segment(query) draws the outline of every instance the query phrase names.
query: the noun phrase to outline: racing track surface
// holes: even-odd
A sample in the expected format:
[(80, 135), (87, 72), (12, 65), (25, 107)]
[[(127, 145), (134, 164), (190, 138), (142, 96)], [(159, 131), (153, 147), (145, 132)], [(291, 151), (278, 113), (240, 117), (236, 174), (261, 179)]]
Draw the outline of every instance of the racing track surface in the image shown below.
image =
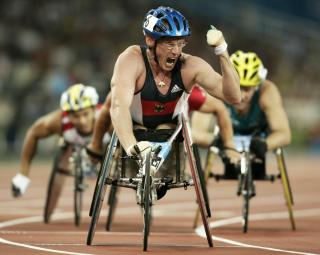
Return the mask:
[[(88, 213), (95, 181), (88, 180), (89, 187), (85, 193), (84, 209), (82, 215), (82, 223), (80, 227), (75, 227), (73, 223), (73, 180), (69, 177), (55, 213), (54, 218), (50, 224), (44, 224), (42, 220), (43, 208), (49, 174), (51, 166), (50, 162), (34, 162), (31, 176), (32, 182), (28, 191), (22, 198), (14, 199), (10, 194), (10, 182), (18, 167), (18, 163), (0, 163), (0, 255), (17, 254), (120, 254), (215, 254), (320, 254), (320, 157), (300, 155), (287, 156), (287, 165), (295, 202), (294, 208), (297, 230), (292, 232), (284, 200), (282, 187), (279, 179), (275, 183), (263, 182), (256, 182), (257, 196), (251, 199), (249, 229), (248, 234), (243, 234), (240, 217), (242, 200), (236, 196), (236, 183), (232, 181), (222, 181), (217, 183), (213, 180), (209, 180), (209, 194), (213, 216), (210, 220), (215, 248), (209, 248), (201, 226), (195, 231), (192, 227), (196, 207), (195, 196), (193, 188), (172, 190), (153, 207), (153, 219), (149, 241), (149, 248), (147, 253), (142, 252), (142, 231), (143, 225), (141, 212), (135, 201), (135, 195), (132, 190), (122, 189), (119, 194), (119, 202), (111, 232), (105, 232), (104, 227), (107, 206), (104, 206), (92, 247), (85, 245), (89, 220)], [(276, 169), (274, 157), (270, 154), (268, 168), (268, 172), (273, 173)]]

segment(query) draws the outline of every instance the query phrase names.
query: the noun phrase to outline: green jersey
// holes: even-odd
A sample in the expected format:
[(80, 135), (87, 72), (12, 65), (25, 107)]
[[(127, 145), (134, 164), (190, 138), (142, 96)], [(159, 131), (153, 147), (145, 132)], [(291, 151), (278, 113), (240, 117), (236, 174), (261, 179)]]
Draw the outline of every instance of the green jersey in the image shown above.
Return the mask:
[(234, 132), (234, 135), (257, 135), (266, 134), (268, 129), (267, 119), (259, 104), (260, 92), (260, 87), (254, 94), (252, 98), (251, 103), (249, 110), (246, 114), (240, 115), (232, 105), (225, 104), (228, 109), (232, 120), (232, 124)]

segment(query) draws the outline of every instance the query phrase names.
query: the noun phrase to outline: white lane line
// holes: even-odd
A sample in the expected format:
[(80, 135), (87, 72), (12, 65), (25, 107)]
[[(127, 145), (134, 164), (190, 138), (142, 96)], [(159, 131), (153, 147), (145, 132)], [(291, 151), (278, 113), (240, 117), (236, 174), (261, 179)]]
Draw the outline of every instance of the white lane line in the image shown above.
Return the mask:
[[(79, 253), (53, 249), (44, 248), (33, 245), (29, 245), (21, 243), (9, 241), (0, 237), (0, 243), (3, 243), (9, 245), (27, 248), (30, 249), (49, 252), (54, 253), (64, 254), (77, 255), (93, 255), (95, 254), (83, 253)], [(28, 223), (42, 222), (43, 220), (43, 216), (35, 216), (33, 217), (21, 218), (0, 223), (0, 229), (6, 227), (14, 226), (16, 225)], [(74, 217), (74, 213), (72, 212), (66, 212), (64, 213), (53, 214), (52, 216), (52, 220), (63, 219), (68, 219)], [(137, 206), (133, 207), (123, 208), (118, 208), (117, 214), (128, 214), (128, 212), (132, 213), (133, 215), (134, 211), (133, 208), (137, 208)], [(106, 216), (106, 211), (100, 213), (101, 216)], [(84, 211), (81, 213), (89, 214), (89, 211)], [(136, 211), (139, 212), (139, 210)]]
[[(253, 248), (283, 252), (298, 254), (313, 255), (320, 255), (320, 254), (305, 253), (301, 252), (283, 250), (266, 247), (252, 245), (214, 236), (213, 235), (213, 239), (218, 241), (243, 247)], [(22, 224), (28, 223), (43, 222), (43, 216), (35, 216), (34, 217), (30, 217), (12, 220), (0, 223), (0, 228), (2, 228)], [(287, 218), (287, 212), (278, 212), (274, 213), (269, 213), (249, 215), (251, 220), (259, 220), (272, 219)], [(217, 221), (210, 223), (210, 227), (215, 228), (225, 225), (241, 222), (242, 218), (240, 217), (233, 217), (235, 218), (226, 219)], [(318, 216), (320, 212), (320, 209), (310, 209), (306, 210), (295, 211), (295, 217), (307, 217)], [(12, 242), (2, 238), (0, 238), (0, 243), (4, 243), (16, 246), (19, 246), (37, 250), (43, 250), (43, 248), (32, 245), (28, 245), (20, 243)], [(74, 212), (66, 212), (52, 215), (52, 220), (63, 219), (68, 219), (74, 216)], [(130, 211), (132, 215), (135, 210), (139, 213), (137, 206), (125, 208), (120, 208), (116, 211), (118, 215), (126, 215)], [(56, 250), (50, 249), (46, 249), (46, 251), (63, 254), (86, 255), (91, 255), (93, 254), (78, 253), (74, 253), (66, 251)], [(196, 234), (200, 236), (205, 238), (205, 232), (203, 226), (201, 226), (196, 229)], [(101, 216), (106, 216), (106, 211), (101, 212)], [(88, 211), (82, 212), (88, 215)]]
[[(213, 235), (212, 238), (217, 241), (243, 247), (267, 250), (279, 252), (290, 253), (294, 254), (313, 255), (320, 255), (320, 254), (287, 250), (262, 246), (247, 244), (229, 239), (218, 237)], [(274, 212), (272, 213), (268, 213), (254, 214), (250, 215), (250, 221), (267, 220), (288, 218), (288, 212)], [(215, 228), (227, 225), (238, 223), (242, 222), (242, 217), (234, 217), (234, 218), (219, 220), (210, 223), (210, 228)], [(319, 216), (320, 212), (320, 208), (314, 208), (316, 209), (295, 210), (294, 213), (296, 218), (301, 217), (308, 217)], [(202, 236), (200, 237), (206, 238), (205, 230), (202, 224), (201, 226), (197, 227), (195, 231), (197, 235)]]
[(50, 249), (38, 247), (37, 246), (29, 245), (26, 244), (9, 241), (2, 238), (0, 238), (0, 243), (2, 243), (15, 246), (31, 249), (36, 250), (48, 252), (55, 253), (63, 254), (78, 255), (93, 255), (95, 254), (87, 253), (82, 253), (72, 252), (57, 250)]

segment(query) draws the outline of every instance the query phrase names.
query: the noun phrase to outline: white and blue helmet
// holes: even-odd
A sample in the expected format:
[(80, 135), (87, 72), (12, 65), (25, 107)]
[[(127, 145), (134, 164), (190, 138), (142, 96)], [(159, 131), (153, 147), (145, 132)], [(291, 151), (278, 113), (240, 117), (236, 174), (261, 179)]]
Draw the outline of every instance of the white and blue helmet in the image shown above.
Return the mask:
[(143, 29), (144, 33), (148, 35), (157, 40), (163, 37), (183, 37), (190, 36), (191, 32), (187, 19), (179, 12), (173, 9), (173, 8), (161, 6), (155, 9), (151, 9), (145, 16), (143, 24)]

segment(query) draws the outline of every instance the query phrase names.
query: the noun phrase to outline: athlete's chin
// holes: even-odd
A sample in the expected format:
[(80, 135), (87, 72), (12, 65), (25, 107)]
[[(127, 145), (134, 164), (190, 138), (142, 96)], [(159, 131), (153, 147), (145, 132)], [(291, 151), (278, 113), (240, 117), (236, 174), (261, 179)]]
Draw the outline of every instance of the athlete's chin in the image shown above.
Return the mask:
[(245, 102), (241, 101), (240, 103), (235, 105), (235, 107), (239, 110), (244, 110), (246, 108), (247, 104), (247, 102)]
[(78, 130), (77, 130), (79, 134), (84, 135), (82, 136), (86, 136), (91, 135), (92, 131), (91, 129), (84, 127), (82, 128), (78, 128)]
[(166, 64), (162, 66), (162, 69), (165, 71), (172, 71), (173, 70), (175, 65), (172, 65)]

